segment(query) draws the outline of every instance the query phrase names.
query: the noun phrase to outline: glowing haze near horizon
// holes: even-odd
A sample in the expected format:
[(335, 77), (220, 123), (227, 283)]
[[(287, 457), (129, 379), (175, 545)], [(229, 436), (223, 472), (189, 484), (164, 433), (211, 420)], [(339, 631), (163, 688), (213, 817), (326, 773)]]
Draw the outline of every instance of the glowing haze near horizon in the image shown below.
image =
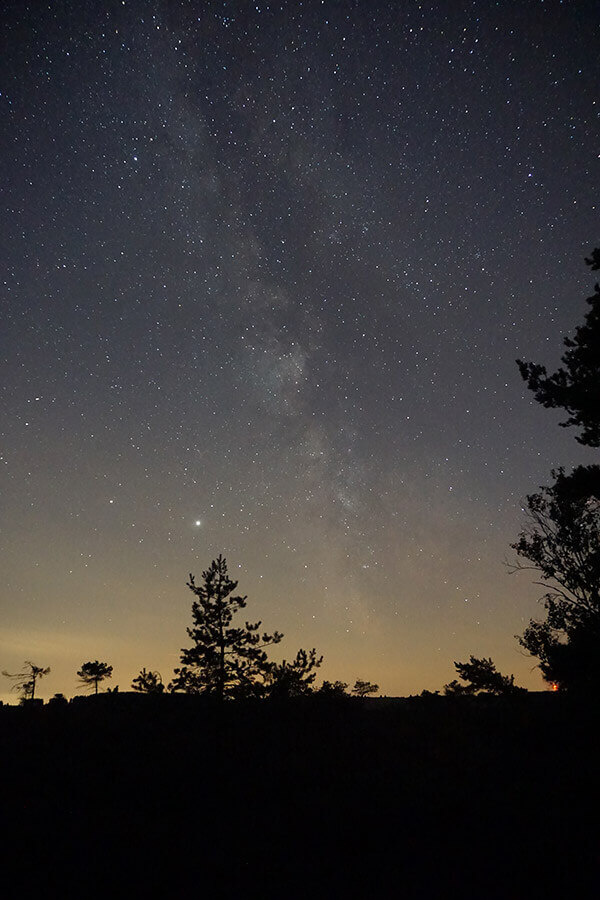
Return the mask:
[[(564, 336), (582, 321), (593, 281), (582, 260), (598, 242), (598, 5), (594, 2), (260, 2), (13, 2), (3, 8), (2, 111), (1, 538), (0, 668), (18, 672), (25, 658), (52, 668), (39, 695), (79, 692), (75, 672), (86, 659), (107, 660), (122, 691), (143, 666), (171, 675), (191, 621), (187, 573), (199, 574), (222, 552), (248, 601), (247, 617), (285, 633), (277, 658), (314, 646), (325, 655), (322, 678), (376, 681), (385, 695), (405, 695), (439, 687), (454, 676), (453, 661), (484, 655), (529, 688), (542, 688), (541, 679), (514, 639), (534, 613), (541, 592), (527, 573), (509, 576), (503, 563), (522, 524), (522, 498), (550, 479), (550, 468), (592, 460), (554, 413), (537, 406), (516, 371), (516, 357), (557, 365)], [(16, 702), (3, 678), (2, 697)]]

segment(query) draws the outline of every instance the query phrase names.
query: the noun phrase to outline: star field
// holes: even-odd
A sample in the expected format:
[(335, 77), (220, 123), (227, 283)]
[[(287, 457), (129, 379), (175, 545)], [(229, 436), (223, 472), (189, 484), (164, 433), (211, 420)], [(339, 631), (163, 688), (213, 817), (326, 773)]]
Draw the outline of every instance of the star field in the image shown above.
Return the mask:
[(77, 691), (76, 670), (85, 659), (106, 659), (123, 691), (143, 665), (169, 678), (190, 621), (191, 596), (184, 583), (222, 552), (249, 601), (249, 616), (285, 633), (280, 656), (314, 645), (324, 654), (323, 678), (375, 680), (391, 696), (438, 688), (454, 675), (452, 660), (485, 654), (529, 688), (542, 683), (513, 638), (536, 612), (540, 589), (503, 566), (522, 523), (522, 499), (550, 478), (550, 468), (592, 459), (557, 423), (562, 416), (538, 407), (518, 375), (516, 357), (556, 365), (565, 335), (581, 322), (592, 285), (582, 259), (598, 243), (599, 120), (598, 6), (591, 2), (393, 2), (344, 0), (272, 3), (179, 0), (33, 3), (6, 3), (1, 62), (2, 232), (0, 477), (2, 494), (0, 603), (2, 667), (13, 671), (27, 658), (52, 667), (41, 694)]

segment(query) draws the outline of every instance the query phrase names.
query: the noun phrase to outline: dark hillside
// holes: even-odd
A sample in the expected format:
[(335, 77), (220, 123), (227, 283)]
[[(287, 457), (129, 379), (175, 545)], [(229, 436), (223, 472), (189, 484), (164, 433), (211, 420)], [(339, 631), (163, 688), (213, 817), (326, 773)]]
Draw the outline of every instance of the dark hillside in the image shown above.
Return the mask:
[(597, 749), (591, 739), (599, 714), (558, 694), (525, 695), (515, 698), (444, 698), (323, 702), (314, 697), (302, 702), (227, 704), (220, 709), (193, 697), (104, 694), (54, 706), (0, 709), (2, 769), (7, 798), (5, 813), (13, 849), (8, 859), (20, 858), (21, 897), (41, 885), (47, 896), (70, 896), (81, 886), (88, 896), (113, 895), (118, 884), (133, 883), (131, 896), (213, 896), (418, 897), (452, 897), (463, 893), (483, 897), (589, 896), (598, 861)]

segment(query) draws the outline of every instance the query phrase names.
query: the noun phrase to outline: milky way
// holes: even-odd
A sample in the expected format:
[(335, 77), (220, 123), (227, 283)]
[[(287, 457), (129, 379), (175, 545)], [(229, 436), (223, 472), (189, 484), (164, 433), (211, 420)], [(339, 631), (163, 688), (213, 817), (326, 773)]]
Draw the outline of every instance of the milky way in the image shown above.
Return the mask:
[(323, 677), (375, 680), (387, 695), (435, 689), (454, 676), (452, 660), (483, 654), (531, 688), (542, 681), (513, 638), (536, 612), (539, 590), (525, 574), (509, 576), (503, 563), (522, 523), (522, 499), (550, 478), (551, 467), (591, 460), (554, 413), (537, 407), (518, 374), (516, 357), (557, 365), (563, 336), (581, 322), (592, 283), (582, 260), (598, 244), (599, 118), (598, 5), (594, 2), (296, 2), (14, 2), (5, 4), (1, 61), (3, 270), (1, 329), (1, 663), (12, 672), (25, 658), (53, 668), (43, 684), (47, 694), (77, 691), (76, 669), (87, 659), (106, 659), (123, 691), (143, 665), (170, 675), (192, 619), (186, 580), (222, 552), (249, 601), (248, 616), (284, 633), (280, 657), (314, 645), (324, 654)]

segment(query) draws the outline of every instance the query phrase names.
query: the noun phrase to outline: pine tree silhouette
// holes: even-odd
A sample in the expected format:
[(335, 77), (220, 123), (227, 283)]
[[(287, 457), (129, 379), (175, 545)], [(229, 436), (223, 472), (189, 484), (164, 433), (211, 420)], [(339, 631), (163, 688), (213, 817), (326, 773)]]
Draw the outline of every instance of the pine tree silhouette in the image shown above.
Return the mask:
[(202, 575), (202, 584), (197, 585), (192, 574), (188, 586), (196, 596), (192, 606), (194, 626), (187, 630), (195, 645), (188, 649), (182, 649), (180, 658), (183, 665), (174, 671), (175, 677), (170, 686), (171, 690), (215, 695), (221, 700), (227, 697), (257, 696), (264, 692), (265, 684), (272, 667), (264, 648), (279, 642), (283, 636), (279, 631), (272, 634), (259, 633), (261, 622), (236, 627), (232, 625), (233, 617), (248, 604), (246, 596), (233, 595), (238, 583), (229, 578), (225, 559), (220, 555)]

